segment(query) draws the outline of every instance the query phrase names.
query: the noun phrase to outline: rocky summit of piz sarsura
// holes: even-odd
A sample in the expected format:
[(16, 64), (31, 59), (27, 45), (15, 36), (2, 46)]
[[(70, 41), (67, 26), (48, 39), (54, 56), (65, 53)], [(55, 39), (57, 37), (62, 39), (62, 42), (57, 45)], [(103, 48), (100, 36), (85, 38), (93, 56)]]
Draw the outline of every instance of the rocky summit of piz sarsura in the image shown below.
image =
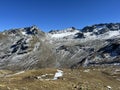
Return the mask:
[(36, 26), (14, 29), (7, 30), (0, 33), (0, 69), (19, 70), (37, 69), (40, 68), (76, 68), (81, 66), (86, 67), (94, 66), (92, 67), (101, 66), (119, 66), (120, 64), (120, 23), (106, 23), (104, 24), (96, 24), (91, 26), (87, 26), (82, 29), (77, 29), (74, 27), (67, 28), (63, 30), (51, 30), (50, 32), (46, 33), (42, 31)]

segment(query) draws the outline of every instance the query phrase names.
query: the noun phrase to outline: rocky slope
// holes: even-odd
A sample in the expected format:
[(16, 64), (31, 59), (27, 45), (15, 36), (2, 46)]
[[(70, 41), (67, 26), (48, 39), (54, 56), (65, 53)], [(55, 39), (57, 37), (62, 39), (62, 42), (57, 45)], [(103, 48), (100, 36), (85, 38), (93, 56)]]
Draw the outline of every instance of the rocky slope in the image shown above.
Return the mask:
[(80, 30), (73, 27), (62, 30), (53, 30), (48, 33), (45, 33), (40, 30), (35, 26), (27, 27), (26, 28), (14, 29), (6, 31), (0, 33), (0, 69), (23, 70), (22, 69), (44, 68), (46, 67), (59, 68), (73, 68), (81, 66), (94, 66), (115, 65), (120, 65), (120, 58), (119, 60), (120, 54), (120, 23), (111, 23), (107, 24), (98, 24), (91, 26), (87, 26)]

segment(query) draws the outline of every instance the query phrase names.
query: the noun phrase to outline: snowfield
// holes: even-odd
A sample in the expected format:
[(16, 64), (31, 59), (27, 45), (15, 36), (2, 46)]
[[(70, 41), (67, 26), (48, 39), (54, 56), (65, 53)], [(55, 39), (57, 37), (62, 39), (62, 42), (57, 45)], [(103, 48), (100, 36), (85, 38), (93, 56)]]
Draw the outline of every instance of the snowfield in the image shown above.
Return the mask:
[(75, 31), (73, 32), (68, 32), (55, 34), (51, 34), (51, 38), (62, 38), (67, 36), (74, 35), (80, 31)]

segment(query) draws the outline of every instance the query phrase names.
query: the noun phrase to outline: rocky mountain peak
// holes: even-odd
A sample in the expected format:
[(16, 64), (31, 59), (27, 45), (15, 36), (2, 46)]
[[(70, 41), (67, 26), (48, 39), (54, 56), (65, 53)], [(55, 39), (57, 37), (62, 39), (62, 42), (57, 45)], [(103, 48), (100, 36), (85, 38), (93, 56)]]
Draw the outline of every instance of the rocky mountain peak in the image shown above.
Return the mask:
[(22, 31), (25, 31), (27, 35), (28, 34), (38, 34), (39, 30), (40, 31), (38, 27), (34, 25), (35, 26), (28, 27), (23, 29), (25, 30)]
[(40, 33), (38, 32), (43, 32), (41, 31), (40, 30), (37, 26), (33, 25), (33, 26), (23, 28), (11, 29), (3, 32), (4, 34), (9, 35), (15, 35), (19, 36), (22, 35), (20, 36), (25, 35), (34, 35)]

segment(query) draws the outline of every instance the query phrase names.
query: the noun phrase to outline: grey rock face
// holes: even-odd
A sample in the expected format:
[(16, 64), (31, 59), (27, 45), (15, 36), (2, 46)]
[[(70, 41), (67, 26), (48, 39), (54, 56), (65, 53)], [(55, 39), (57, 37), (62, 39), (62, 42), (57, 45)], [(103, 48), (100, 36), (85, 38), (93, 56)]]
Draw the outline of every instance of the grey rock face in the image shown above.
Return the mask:
[(72, 68), (82, 66), (91, 66), (112, 65), (120, 65), (120, 58), (119, 60), (120, 54), (120, 24), (118, 23), (112, 23), (108, 24), (97, 24), (92, 26), (88, 26), (84, 28), (81, 30), (79, 30), (73, 27), (62, 30), (56, 30), (58, 31), (53, 30), (48, 33), (45, 33), (41, 31), (35, 26), (17, 29), (14, 29), (6, 31), (0, 33), (0, 69), (20, 70), (24, 69), (43, 68), (49, 67), (53, 68), (57, 67), (68, 68)]

